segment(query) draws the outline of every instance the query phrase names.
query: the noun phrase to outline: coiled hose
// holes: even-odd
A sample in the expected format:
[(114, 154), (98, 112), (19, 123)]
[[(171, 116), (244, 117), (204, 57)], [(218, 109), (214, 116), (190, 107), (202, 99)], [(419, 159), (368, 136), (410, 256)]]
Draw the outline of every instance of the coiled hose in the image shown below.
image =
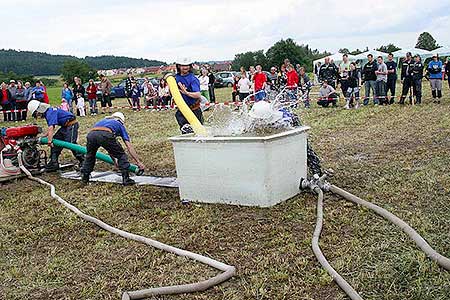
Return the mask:
[(28, 177), (28, 178), (46, 186), (50, 187), (50, 192), (51, 196), (67, 208), (83, 219), (96, 225), (107, 231), (125, 238), (146, 244), (155, 248), (181, 256), (190, 258), (224, 272), (209, 279), (195, 283), (155, 288), (133, 291), (124, 292), (122, 296), (122, 300), (136, 299), (140, 299), (158, 295), (162, 295), (188, 293), (198, 292), (203, 291), (226, 281), (235, 275), (235, 267), (195, 253), (164, 244), (155, 240), (121, 230), (107, 224), (102, 221), (84, 213), (74, 206), (62, 199), (55, 191), (55, 186), (39, 178), (34, 177), (24, 166), (20, 155), (21, 150), (19, 150), (19, 164), (20, 168)]

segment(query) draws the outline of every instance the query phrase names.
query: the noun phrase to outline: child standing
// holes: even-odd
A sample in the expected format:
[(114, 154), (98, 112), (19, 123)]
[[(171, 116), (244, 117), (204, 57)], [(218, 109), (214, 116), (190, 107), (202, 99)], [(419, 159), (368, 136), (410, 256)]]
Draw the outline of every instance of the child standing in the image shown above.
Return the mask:
[(60, 108), (63, 110), (68, 112), (69, 110), (69, 105), (66, 99), (62, 98)]
[(136, 81), (133, 81), (131, 86), (131, 90), (130, 92), (132, 100), (133, 110), (136, 111), (136, 109), (139, 110), (141, 109), (140, 104), (140, 97), (141, 93), (139, 88), (136, 83)]
[(76, 106), (78, 111), (79, 116), (81, 117), (85, 117), (85, 102), (84, 98), (83, 98), (81, 93), (78, 93), (77, 96), (77, 102)]

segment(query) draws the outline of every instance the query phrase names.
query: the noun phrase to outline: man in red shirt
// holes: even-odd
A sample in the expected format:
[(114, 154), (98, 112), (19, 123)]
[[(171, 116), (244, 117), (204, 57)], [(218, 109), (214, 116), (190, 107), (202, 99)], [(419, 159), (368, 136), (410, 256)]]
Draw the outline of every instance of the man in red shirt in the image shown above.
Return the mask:
[(287, 88), (289, 91), (288, 93), (291, 100), (297, 100), (297, 87), (299, 82), (299, 78), (297, 73), (294, 68), (291, 64), (289, 64), (286, 69), (287, 69), (287, 75), (286, 73), (287, 79)]
[(256, 68), (256, 72), (253, 77), (255, 90), (255, 102), (262, 100), (266, 97), (265, 89), (267, 80), (266, 74), (262, 72), (262, 68), (261, 65), (257, 65)]

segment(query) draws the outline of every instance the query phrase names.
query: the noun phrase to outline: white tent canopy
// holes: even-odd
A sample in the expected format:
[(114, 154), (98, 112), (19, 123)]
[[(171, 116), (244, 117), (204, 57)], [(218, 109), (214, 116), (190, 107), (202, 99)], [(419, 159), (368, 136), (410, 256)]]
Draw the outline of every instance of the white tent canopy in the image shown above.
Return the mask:
[(354, 60), (367, 60), (367, 55), (372, 54), (375, 60), (378, 56), (385, 58), (389, 55), (388, 54), (380, 51), (374, 50), (370, 50), (365, 52), (364, 52), (353, 57)]
[(446, 46), (448, 47), (443, 47), (436, 49), (432, 51), (430, 51), (434, 54), (436, 53), (440, 56), (450, 56), (450, 46)]
[(419, 54), (423, 60), (424, 59), (432, 56), (433, 54), (434, 53), (426, 50), (415, 48), (406, 48), (404, 49), (403, 49), (393, 52), (394, 57), (396, 58), (405, 57), (407, 52), (411, 52), (412, 56)]
[[(313, 66), (317, 64), (319, 62), (322, 64), (324, 64), (325, 58), (329, 57), (331, 61), (332, 59), (337, 66), (342, 60), (343, 54), (341, 53), (335, 53), (335, 54), (327, 56), (317, 60), (313, 61)], [(354, 61), (354, 56), (349, 54), (348, 53), (348, 57), (350, 61)]]

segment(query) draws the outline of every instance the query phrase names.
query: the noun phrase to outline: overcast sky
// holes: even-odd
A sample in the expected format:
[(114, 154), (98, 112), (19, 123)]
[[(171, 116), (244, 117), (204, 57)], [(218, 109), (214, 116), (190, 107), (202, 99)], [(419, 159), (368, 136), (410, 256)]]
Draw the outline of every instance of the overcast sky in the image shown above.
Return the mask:
[(5, 31), (0, 48), (39, 51), (55, 54), (68, 54), (77, 56), (118, 55), (156, 59), (171, 62), (181, 56), (203, 61), (232, 59), (236, 53), (262, 49), (267, 50), (274, 42), (291, 37), (299, 44), (308, 44), (313, 48), (334, 52), (341, 48), (374, 48), (391, 42), (401, 47), (413, 47), (419, 34), (424, 31), (430, 32), (441, 45), (450, 45), (450, 0), (444, 0), (343, 0), (339, 1), (325, 0), (224, 0), (220, 1), (190, 0), (185, 1), (173, 0), (74, 0), (70, 1), (58, 0), (1, 0), (0, 19)]

